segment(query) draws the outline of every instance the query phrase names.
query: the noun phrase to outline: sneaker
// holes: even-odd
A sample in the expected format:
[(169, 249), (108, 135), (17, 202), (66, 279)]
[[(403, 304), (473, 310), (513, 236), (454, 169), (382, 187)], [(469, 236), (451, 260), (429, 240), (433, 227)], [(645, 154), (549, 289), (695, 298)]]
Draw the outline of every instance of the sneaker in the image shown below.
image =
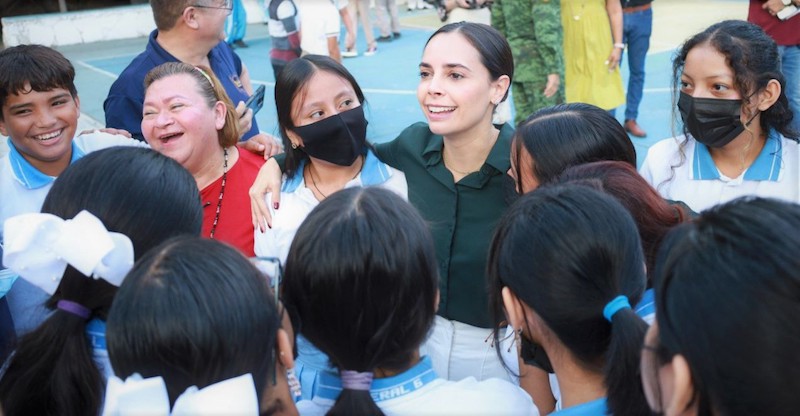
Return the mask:
[(423, 10), (428, 9), (432, 9), (433, 7), (433, 6), (423, 1), (424, 2), (419, 2), (417, 5), (417, 9)]
[(350, 58), (357, 57), (358, 55), (357, 51), (353, 48), (354, 49), (350, 49), (342, 50), (341, 52), (341, 56), (345, 58)]
[(364, 52), (364, 56), (372, 56), (376, 54), (377, 50), (377, 46), (371, 46)]
[(401, 37), (401, 33), (399, 32), (394, 32), (393, 34), (393, 38), (396, 39), (400, 38)]
[(636, 120), (629, 119), (624, 122), (624, 126), (625, 130), (635, 137), (639, 137), (641, 138), (646, 137), (646, 132), (637, 124)]
[(393, 39), (391, 35), (388, 35), (384, 36), (380, 36), (375, 39), (379, 42), (389, 42)]

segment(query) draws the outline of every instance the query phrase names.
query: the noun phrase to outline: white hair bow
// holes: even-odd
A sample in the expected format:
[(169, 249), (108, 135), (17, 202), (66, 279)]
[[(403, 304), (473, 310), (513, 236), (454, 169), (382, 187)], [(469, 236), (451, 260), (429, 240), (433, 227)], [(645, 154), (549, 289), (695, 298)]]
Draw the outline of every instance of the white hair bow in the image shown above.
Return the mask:
[(87, 276), (101, 278), (118, 287), (134, 262), (134, 252), (132, 242), (126, 235), (107, 231), (101, 220), (86, 210), (79, 212), (72, 220), (65, 220), (52, 214), (38, 213), (24, 214), (8, 218), (4, 224), (4, 241), (3, 264), (23, 278), (50, 294), (55, 292), (68, 264)]
[(252, 375), (247, 374), (219, 382), (201, 389), (193, 385), (180, 395), (171, 411), (169, 399), (165, 383), (162, 377), (156, 377), (144, 379), (136, 372), (124, 381), (113, 375), (107, 384), (103, 416), (129, 416), (146, 415), (150, 416), (237, 415), (257, 416), (259, 412), (259, 405)]

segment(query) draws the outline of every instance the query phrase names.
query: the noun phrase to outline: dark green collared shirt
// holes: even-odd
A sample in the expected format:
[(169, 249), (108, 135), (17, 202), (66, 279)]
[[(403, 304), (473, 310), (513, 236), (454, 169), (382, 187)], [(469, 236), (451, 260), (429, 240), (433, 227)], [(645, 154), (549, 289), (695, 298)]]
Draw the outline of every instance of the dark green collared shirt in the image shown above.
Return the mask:
[(445, 166), (442, 159), (443, 137), (433, 134), (425, 123), (417, 123), (405, 129), (394, 141), (375, 145), (379, 158), (389, 165), (404, 172), (408, 184), (409, 200), (418, 210), (431, 227), (439, 266), (441, 299), (438, 313), (443, 317), (480, 327), (489, 328), (492, 324), (489, 314), (486, 269), (489, 246), (496, 224), (514, 196), (513, 180), (505, 174), (510, 166), (510, 152), (513, 129), (509, 124), (503, 125), (498, 138), (481, 169), (463, 178), (456, 184), (451, 173)]

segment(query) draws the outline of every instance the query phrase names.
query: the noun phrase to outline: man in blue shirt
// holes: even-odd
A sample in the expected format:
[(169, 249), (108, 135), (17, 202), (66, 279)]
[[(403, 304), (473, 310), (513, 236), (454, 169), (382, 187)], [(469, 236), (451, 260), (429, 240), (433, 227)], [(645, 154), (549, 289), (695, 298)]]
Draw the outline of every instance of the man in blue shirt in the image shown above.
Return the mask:
[(225, 23), (232, 10), (232, 0), (150, 0), (157, 29), (151, 33), (145, 50), (133, 60), (112, 85), (104, 104), (106, 126), (126, 130), (139, 140), (144, 140), (141, 130), (142, 112), (144, 97), (143, 79), (151, 69), (163, 63), (181, 61), (189, 64), (210, 67), (222, 82), (223, 86), (233, 102), (237, 103), (236, 110), (239, 116), (239, 131), (243, 133), (241, 139), (253, 144), (248, 150), (258, 151), (255, 147), (266, 145), (268, 154), (274, 142), (270, 136), (260, 132), (251, 110), (247, 109), (244, 103), (253, 91), (248, 71), (245, 65), (225, 41)]

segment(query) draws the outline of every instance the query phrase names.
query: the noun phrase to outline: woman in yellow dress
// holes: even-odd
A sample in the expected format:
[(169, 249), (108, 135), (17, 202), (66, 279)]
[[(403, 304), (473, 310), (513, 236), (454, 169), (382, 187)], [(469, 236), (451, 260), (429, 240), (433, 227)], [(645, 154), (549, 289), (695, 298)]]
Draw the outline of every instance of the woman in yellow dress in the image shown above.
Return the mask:
[(565, 71), (565, 90), (567, 102), (582, 102), (592, 104), (611, 112), (626, 101), (618, 65), (625, 45), (622, 42), (623, 17), (620, 0), (561, 0)]

